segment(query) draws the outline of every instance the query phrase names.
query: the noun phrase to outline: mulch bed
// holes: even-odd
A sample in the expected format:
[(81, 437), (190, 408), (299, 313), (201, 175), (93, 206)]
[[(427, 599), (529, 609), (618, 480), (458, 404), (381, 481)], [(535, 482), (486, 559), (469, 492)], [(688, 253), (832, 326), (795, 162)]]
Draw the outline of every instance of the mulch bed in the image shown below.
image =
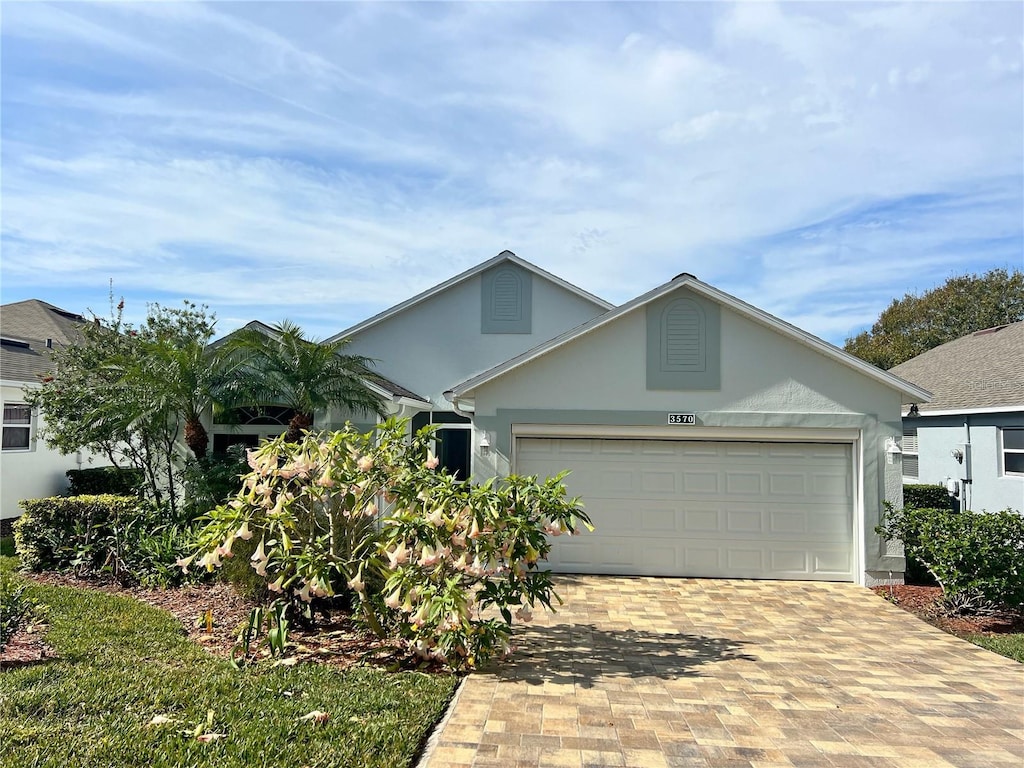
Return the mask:
[[(28, 576), (41, 584), (101, 590), (107, 593), (131, 597), (171, 613), (181, 624), (186, 635), (217, 657), (229, 658), (237, 644), (239, 632), (248, 622), (250, 613), (257, 603), (240, 595), (231, 585), (224, 583), (192, 585), (171, 589), (148, 589), (122, 586), (108, 579), (80, 578), (63, 574), (45, 573)], [(358, 665), (396, 669), (420, 669), (426, 671), (437, 671), (436, 665), (426, 665), (398, 641), (380, 639), (357, 624), (348, 611), (325, 605), (316, 613), (316, 625), (304, 626), (300, 619), (292, 617), (288, 638), (289, 646), (284, 663), (315, 662), (345, 668)], [(0, 670), (41, 663), (57, 656), (42, 640), (46, 625), (37, 624), (17, 633), (0, 657)], [(265, 647), (254, 644), (249, 661), (269, 657)], [(210, 626), (205, 620), (210, 611)]]
[(896, 605), (943, 630), (957, 635), (970, 634), (1003, 634), (1024, 632), (1024, 613), (1007, 611), (990, 614), (967, 616), (950, 616), (944, 611), (940, 601), (942, 590), (938, 586), (892, 585), (872, 587), (873, 591)]

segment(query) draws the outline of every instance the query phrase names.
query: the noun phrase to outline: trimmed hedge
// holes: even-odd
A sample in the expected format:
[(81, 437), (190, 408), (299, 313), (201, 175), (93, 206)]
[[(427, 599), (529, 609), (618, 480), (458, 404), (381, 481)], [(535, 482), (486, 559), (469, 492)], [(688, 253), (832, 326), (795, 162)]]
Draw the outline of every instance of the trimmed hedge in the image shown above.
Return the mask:
[(901, 510), (889, 510), (885, 520), (875, 531), (888, 539), (903, 541), (908, 558), (913, 557), (926, 567), (943, 589), (943, 599), (951, 610), (967, 613), (1002, 606), (1018, 609), (1024, 606), (1024, 517), (1011, 510), (992, 513), (956, 512), (949, 509), (913, 509), (905, 507)]
[(14, 527), (16, 548), (23, 568), (34, 571), (51, 569), (60, 570), (72, 568), (87, 570), (100, 570), (107, 555), (97, 545), (115, 525), (119, 519), (135, 516), (140, 503), (137, 497), (105, 494), (23, 500), (21, 505), (25, 512), (16, 522)]
[(945, 487), (941, 485), (921, 484), (904, 484), (903, 489), (903, 507), (918, 509), (953, 509), (952, 498)]
[(135, 468), (108, 466), (94, 468), (67, 470), (66, 475), (70, 483), (69, 496), (98, 495), (136, 496), (143, 485), (145, 479), (142, 471)]

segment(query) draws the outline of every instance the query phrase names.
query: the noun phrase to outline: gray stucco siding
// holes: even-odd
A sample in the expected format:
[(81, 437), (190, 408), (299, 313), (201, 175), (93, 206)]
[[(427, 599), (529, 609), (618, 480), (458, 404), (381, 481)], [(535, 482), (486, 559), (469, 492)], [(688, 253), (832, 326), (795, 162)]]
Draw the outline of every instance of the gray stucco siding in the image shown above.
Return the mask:
[(531, 314), (530, 333), (481, 333), (481, 277), (477, 275), (375, 324), (354, 336), (348, 352), (367, 356), (376, 360), (375, 371), (429, 399), (436, 405), (449, 410), (443, 393), (458, 383), (540, 344), (603, 313), (604, 308), (539, 276), (531, 275)]

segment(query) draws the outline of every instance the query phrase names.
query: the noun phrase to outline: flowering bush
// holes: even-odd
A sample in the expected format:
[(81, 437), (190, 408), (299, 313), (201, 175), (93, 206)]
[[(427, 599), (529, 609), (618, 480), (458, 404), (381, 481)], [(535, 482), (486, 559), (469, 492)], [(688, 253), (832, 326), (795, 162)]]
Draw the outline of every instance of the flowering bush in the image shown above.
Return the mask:
[(356, 596), (367, 624), (382, 636), (389, 627), (424, 657), (440, 659), (454, 667), (472, 666), (507, 649), (513, 620), (529, 621), (537, 604), (549, 608), (556, 598), (549, 572), (539, 569), (551, 547), (548, 537), (575, 533), (580, 525), (592, 527), (577, 499), (567, 499), (561, 476), (543, 481), (515, 476), (474, 486), (437, 471), (438, 460), (430, 451), (433, 430), (427, 428), (408, 439), (407, 420), (391, 420), (366, 435), (348, 429), (322, 435), (307, 434), (299, 444), (278, 438), (249, 453), (250, 473), (243, 478), (243, 487), (233, 499), (210, 512), (196, 554), (178, 561), (184, 570), (195, 564), (213, 571), (232, 555), (234, 541), (259, 536), (251, 565), (268, 583), (268, 590), (307, 605), (312, 599), (350, 590)]

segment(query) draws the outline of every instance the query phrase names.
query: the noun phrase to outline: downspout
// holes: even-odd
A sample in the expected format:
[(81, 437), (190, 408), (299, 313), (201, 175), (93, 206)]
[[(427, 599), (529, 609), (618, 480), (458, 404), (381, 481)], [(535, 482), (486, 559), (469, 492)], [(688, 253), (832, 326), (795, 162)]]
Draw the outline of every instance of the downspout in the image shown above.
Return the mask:
[(468, 419), (472, 422), (474, 418), (474, 413), (471, 411), (463, 411), (459, 406), (459, 401), (453, 390), (448, 390), (443, 393), (445, 398), (451, 403), (453, 411), (458, 415)]
[(970, 500), (972, 496), (972, 464), (970, 455), (971, 451), (970, 416), (966, 414), (964, 425), (965, 430), (964, 465), (962, 474), (964, 475), (962, 482), (963, 488), (962, 511), (970, 510), (972, 507)]

